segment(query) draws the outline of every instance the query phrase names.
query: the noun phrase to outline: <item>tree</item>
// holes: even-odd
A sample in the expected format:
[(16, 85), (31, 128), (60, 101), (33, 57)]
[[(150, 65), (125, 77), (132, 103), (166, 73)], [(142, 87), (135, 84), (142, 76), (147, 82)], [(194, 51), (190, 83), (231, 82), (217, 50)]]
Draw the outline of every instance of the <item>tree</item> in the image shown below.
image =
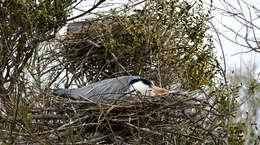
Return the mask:
[(0, 14), (1, 18), (0, 23), (0, 69), (0, 83), (1, 105), (1, 114), (5, 114), (7, 116), (12, 115), (16, 117), (11, 120), (12, 124), (7, 124), (9, 126), (5, 128), (10, 131), (9, 133), (10, 137), (12, 137), (12, 133), (16, 126), (16, 121), (22, 97), (26, 97), (27, 90), (25, 90), (26, 86), (23, 75), (24, 69), (28, 63), (36, 49), (40, 44), (41, 42), (49, 40), (55, 37), (56, 32), (65, 24), (67, 16), (65, 9), (70, 5), (71, 1), (67, 1), (63, 3), (55, 1), (53, 2), (47, 1), (43, 2), (27, 1), (19, 1), (13, 0), (11, 1), (6, 1), (0, 2)]
[[(16, 81), (14, 89), (5, 95), (11, 99), (1, 100), (1, 106), (5, 106), (1, 111), (1, 130), (5, 135), (1, 138), (4, 143), (36, 143), (49, 144), (53, 143), (76, 144), (105, 142), (106, 143), (144, 143), (157, 144), (161, 143), (180, 144), (243, 144), (242, 130), (243, 124), (234, 121), (232, 115), (237, 108), (237, 89), (229, 86), (226, 80), (222, 78), (225, 74), (216, 58), (211, 36), (206, 33), (209, 28), (207, 23), (211, 17), (209, 11), (204, 11), (203, 3), (199, 1), (194, 2), (158, 0), (144, 1), (129, 1), (129, 4), (121, 9), (115, 9), (106, 14), (98, 13), (95, 17), (79, 23), (84, 28), (77, 32), (73, 31), (66, 33), (64, 38), (47, 39), (47, 36), (55, 36), (56, 32), (68, 21), (84, 16), (104, 2), (103, 0), (96, 3), (93, 7), (79, 15), (68, 19), (66, 13), (66, 8), (72, 6), (72, 2), (64, 3), (59, 3), (60, 10), (54, 9), (58, 3), (49, 1), (37, 3), (30, 1), (13, 3), (15, 5), (20, 4), (23, 9), (28, 8), (30, 13), (23, 14), (31, 16), (27, 21), (32, 23), (29, 28), (34, 28), (28, 32), (30, 37), (24, 37), (26, 43), (17, 43), (27, 48), (32, 40), (37, 39), (37, 47), (32, 48), (29, 58), (15, 61), (23, 64), (19, 73), (14, 77)], [(84, 101), (75, 101), (51, 95), (50, 88), (64, 85), (68, 87), (72, 85), (83, 86), (88, 83), (107, 78), (129, 74), (134, 75), (141, 75), (153, 79), (157, 83), (166, 87), (176, 89), (173, 93), (161, 97), (151, 98), (140, 96), (141, 100), (133, 102), (121, 102), (117, 104), (105, 104), (99, 105)], [(47, 15), (37, 16), (30, 14), (36, 12), (41, 14), (47, 10)], [(12, 53), (1, 54), (2, 60), (6, 56), (12, 57)], [(8, 61), (2, 65), (7, 69), (12, 62)], [(8, 48), (8, 39), (1, 46)], [(2, 71), (2, 75), (11, 73), (7, 70)], [(135, 6), (142, 6), (142, 10), (136, 10)], [(7, 9), (9, 5), (4, 3), (2, 8)], [(9, 84), (4, 82), (3, 89)], [(16, 51), (18, 45), (12, 45)], [(12, 33), (18, 35), (19, 30)], [(24, 7), (31, 4), (33, 7)], [(10, 20), (5, 20), (7, 25)], [(64, 15), (60, 16), (61, 11)]]
[(14, 114), (15, 118), (9, 121), (13, 123), (7, 125), (9, 126), (5, 128), (9, 130), (10, 137), (16, 125), (16, 121), (20, 106), (22, 103), (22, 97), (28, 97), (27, 92), (27, 86), (25, 78), (26, 67), (29, 65), (33, 55), (42, 42), (50, 40), (54, 38), (59, 29), (65, 25), (67, 20), (68, 15), (68, 8), (75, 2), (71, 1), (31, 1), (33, 0), (25, 1), (13, 0), (9, 1), (0, 1), (0, 14), (1, 18), (0, 23), (0, 70), (0, 85), (1, 107), (1, 114), (8, 116), (13, 116)]

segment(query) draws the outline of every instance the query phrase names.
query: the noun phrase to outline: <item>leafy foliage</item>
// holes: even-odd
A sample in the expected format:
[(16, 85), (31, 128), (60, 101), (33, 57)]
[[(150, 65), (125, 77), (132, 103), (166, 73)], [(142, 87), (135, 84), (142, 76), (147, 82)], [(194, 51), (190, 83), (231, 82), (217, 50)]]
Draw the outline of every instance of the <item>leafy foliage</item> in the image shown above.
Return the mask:
[[(85, 31), (68, 36), (67, 40), (81, 41), (75, 45), (76, 42), (64, 41), (64, 48), (60, 49), (65, 55), (66, 61), (70, 63), (71, 71), (75, 74), (84, 74), (87, 78), (93, 76), (103, 79), (109, 77), (128, 74), (148, 76), (150, 78), (157, 80), (159, 73), (163, 79), (157, 81), (162, 81), (162, 84), (172, 84), (172, 82), (179, 83), (186, 89), (190, 89), (194, 90), (199, 88), (204, 85), (208, 85), (217, 72), (215, 58), (213, 51), (214, 46), (210, 37), (205, 33), (208, 29), (206, 22), (210, 19), (209, 14), (204, 14), (201, 4), (191, 4), (187, 2), (169, 1), (150, 1), (146, 9), (135, 13), (129, 16), (129, 12), (125, 11), (118, 15), (115, 11), (112, 16), (92, 23), (84, 22), (90, 27)], [(91, 40), (98, 44), (103, 44), (99, 47), (93, 47), (87, 40)], [(106, 72), (106, 74), (102, 74), (99, 72)], [(83, 60), (79, 65), (79, 60)], [(75, 68), (81, 68), (81, 71)], [(87, 80), (91, 81), (92, 79)]]
[(1, 18), (0, 23), (0, 60), (1, 64), (0, 73), (0, 88), (1, 92), (5, 92), (4, 95), (14, 87), (20, 79), (20, 75), (28, 61), (32, 56), (32, 55), (41, 42), (48, 40), (55, 37), (56, 32), (65, 24), (67, 18), (66, 9), (69, 5), (69, 0), (64, 3), (60, 2), (43, 1), (45, 2), (37, 2), (32, 0), (26, 1), (15, 0), (11, 0), (0, 3), (0, 14)]

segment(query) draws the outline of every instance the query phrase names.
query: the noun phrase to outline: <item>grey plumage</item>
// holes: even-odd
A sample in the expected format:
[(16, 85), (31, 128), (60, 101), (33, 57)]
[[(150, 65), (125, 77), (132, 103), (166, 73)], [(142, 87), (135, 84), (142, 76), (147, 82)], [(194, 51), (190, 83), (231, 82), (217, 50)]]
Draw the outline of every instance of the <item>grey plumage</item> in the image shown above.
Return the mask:
[(87, 85), (86, 87), (73, 89), (54, 89), (53, 94), (58, 96), (69, 97), (77, 100), (79, 99), (83, 99), (98, 103), (105, 101), (112, 100), (120, 99), (121, 97), (126, 96), (126, 93), (129, 93), (130, 82), (135, 79), (139, 79), (141, 77), (137, 76), (121, 76), (123, 77), (111, 78), (113, 79), (108, 79), (94, 83)]

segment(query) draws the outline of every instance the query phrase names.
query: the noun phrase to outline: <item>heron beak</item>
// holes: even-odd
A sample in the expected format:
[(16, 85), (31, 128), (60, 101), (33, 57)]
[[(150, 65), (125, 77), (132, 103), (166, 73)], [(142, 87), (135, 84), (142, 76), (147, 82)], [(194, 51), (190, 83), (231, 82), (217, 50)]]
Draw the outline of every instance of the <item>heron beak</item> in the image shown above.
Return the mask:
[(153, 90), (158, 93), (161, 94), (168, 93), (169, 91), (169, 90), (155, 86), (153, 86), (152, 89)]

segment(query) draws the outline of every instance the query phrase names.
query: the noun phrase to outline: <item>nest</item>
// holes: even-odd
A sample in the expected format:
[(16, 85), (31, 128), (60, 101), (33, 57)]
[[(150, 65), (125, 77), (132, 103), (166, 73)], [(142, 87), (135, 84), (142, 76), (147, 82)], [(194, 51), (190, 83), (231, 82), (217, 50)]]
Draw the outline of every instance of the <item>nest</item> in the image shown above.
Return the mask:
[[(159, 59), (160, 61), (160, 68), (161, 74), (168, 74), (162, 72), (170, 72), (168, 65), (163, 65), (162, 61), (166, 61), (167, 59), (163, 57), (168, 50), (159, 51), (159, 46), (155, 45), (156, 46), (148, 46), (149, 41), (140, 34), (142, 36), (138, 36), (139, 43), (137, 47), (131, 38), (135, 36), (133, 36), (126, 31), (127, 28), (122, 26), (122, 24), (119, 24), (113, 20), (101, 20), (90, 23), (88, 22), (76, 23), (81, 26), (78, 31), (69, 31), (63, 41), (60, 42), (59, 46), (57, 46), (57, 51), (54, 55), (54, 57), (61, 56), (62, 63), (60, 65), (64, 66), (65, 69), (72, 74), (73, 74), (73, 78), (81, 77), (85, 74), (85, 78), (88, 78), (88, 81), (95, 80), (104, 80), (104, 79), (116, 77), (124, 75), (132, 75), (149, 76), (150, 79), (155, 79), (157, 76), (157, 72), (153, 71), (151, 73), (150, 69), (158, 68)], [(167, 84), (170, 82), (163, 82), (163, 84)], [(74, 23), (70, 24), (73, 25)]]
[[(106, 78), (110, 78), (115, 73), (123, 70), (118, 65), (117, 61), (119, 60), (120, 62), (128, 61), (126, 64), (130, 63), (128, 59), (126, 59), (126, 54), (129, 58), (130, 56), (129, 52), (123, 52), (121, 48), (120, 51), (113, 52), (117, 54), (112, 54), (101, 42), (100, 34), (95, 30), (100, 29), (102, 22), (106, 23), (108, 25), (112, 25), (115, 23), (104, 21), (100, 22), (92, 22), (72, 23), (69, 25), (82, 25), (82, 28), (78, 26), (80, 30), (76, 30), (68, 31), (66, 37), (62, 43), (63, 44), (60, 50), (60, 54), (64, 60), (63, 62), (69, 63), (64, 65), (68, 71), (75, 75), (81, 75), (85, 73), (88, 76), (92, 76), (93, 78), (102, 80)], [(108, 33), (107, 31), (103, 33)], [(122, 59), (125, 61), (121, 61)], [(109, 34), (104, 34), (107, 35)], [(122, 65), (125, 66), (127, 65)]]
[[(223, 132), (217, 132), (213, 126), (214, 122), (220, 114), (212, 108), (208, 101), (196, 92), (174, 92), (161, 96), (152, 97), (136, 95), (134, 100), (128, 101), (123, 101), (106, 104), (96, 104), (88, 101), (80, 100), (73, 100), (56, 96), (50, 96), (49, 101), (45, 100), (45, 105), (42, 104), (34, 108), (22, 119), (18, 117), (16, 120), (25, 126), (18, 131), (11, 133), (17, 137), (15, 143), (22, 144), (39, 144), (43, 143), (62, 144), (168, 144), (183, 144), (187, 143), (200, 144), (203, 142), (207, 143), (209, 135), (217, 142), (222, 142)], [(32, 131), (25, 128), (29, 120)]]

